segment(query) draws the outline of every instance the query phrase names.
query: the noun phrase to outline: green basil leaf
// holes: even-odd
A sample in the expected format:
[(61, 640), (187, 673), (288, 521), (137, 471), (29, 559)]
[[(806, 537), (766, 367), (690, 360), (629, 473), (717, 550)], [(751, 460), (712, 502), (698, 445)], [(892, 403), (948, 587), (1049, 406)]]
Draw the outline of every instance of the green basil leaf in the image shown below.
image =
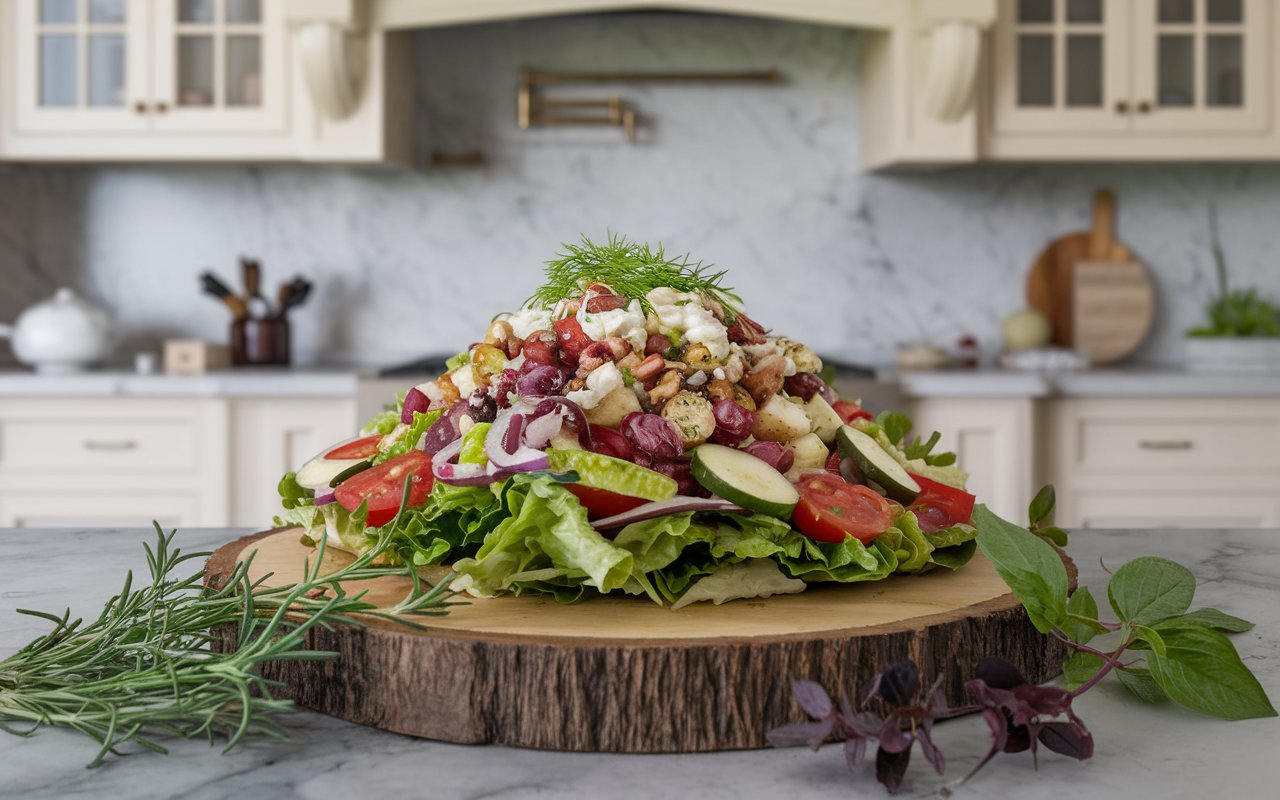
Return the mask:
[(1140, 700), (1149, 703), (1161, 702), (1168, 699), (1167, 695), (1155, 681), (1151, 674), (1150, 670), (1139, 667), (1118, 668), (1115, 673), (1121, 684)]
[(1068, 616), (1061, 626), (1064, 633), (1074, 641), (1084, 644), (1106, 630), (1098, 621), (1098, 607), (1088, 587), (1082, 585), (1071, 596), (1067, 604)]
[(1027, 611), (1030, 620), (1040, 632), (1047, 633), (1064, 622), (1067, 611), (1067, 573), (1061, 559), (1052, 547), (1026, 530), (998, 517), (982, 504), (975, 507), (972, 522), (978, 530), (978, 546)]
[(1066, 531), (1056, 526), (1049, 526), (1035, 530), (1036, 534), (1060, 547), (1066, 547), (1068, 543), (1068, 535)]
[(1212, 608), (1203, 608), (1195, 610), (1176, 618), (1177, 621), (1201, 624), (1222, 631), (1233, 633), (1245, 632), (1250, 630), (1254, 627), (1253, 623)]
[(1112, 577), (1108, 586), (1108, 596), (1112, 607), (1119, 618), (1132, 623), (1146, 625), (1186, 612), (1192, 601), (1195, 589), (1195, 578), (1187, 568), (1163, 558), (1145, 556), (1133, 560), (1120, 567)]
[(1180, 626), (1175, 625), (1161, 630), (1166, 650), (1164, 656), (1152, 650), (1147, 657), (1152, 677), (1170, 698), (1181, 705), (1204, 714), (1232, 720), (1276, 716), (1276, 711), (1256, 678), (1243, 663), (1231, 643), (1223, 634), (1202, 625)]
[(1143, 625), (1135, 625), (1134, 629), (1143, 641), (1147, 643), (1152, 651), (1162, 656), (1166, 655), (1167, 651), (1164, 640), (1160, 633), (1154, 629)]
[(912, 427), (912, 422), (909, 416), (903, 412), (891, 411), (885, 411), (876, 416), (875, 421), (891, 442), (897, 446), (908, 434)]
[(1066, 680), (1067, 688), (1073, 690), (1092, 679), (1106, 663), (1102, 658), (1092, 653), (1076, 651), (1067, 658), (1063, 665), (1063, 672)]
[(1055, 487), (1051, 484), (1047, 484), (1041, 488), (1029, 506), (1029, 521), (1031, 526), (1037, 526), (1043, 523), (1051, 522), (1056, 502)]

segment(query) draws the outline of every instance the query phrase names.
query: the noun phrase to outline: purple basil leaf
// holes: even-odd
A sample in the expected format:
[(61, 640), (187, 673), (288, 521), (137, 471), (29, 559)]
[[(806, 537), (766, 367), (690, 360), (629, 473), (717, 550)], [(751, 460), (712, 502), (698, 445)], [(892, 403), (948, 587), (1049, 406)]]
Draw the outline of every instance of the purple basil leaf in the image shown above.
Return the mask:
[(900, 786), (910, 760), (910, 749), (897, 753), (889, 752), (882, 746), (877, 749), (876, 760), (876, 779), (885, 786), (890, 793), (895, 793)]
[(1012, 689), (1016, 686), (1026, 684), (1027, 680), (1022, 675), (1012, 664), (1000, 658), (988, 657), (982, 659), (977, 666), (976, 677), (990, 687), (998, 689)]
[(1005, 744), (1003, 748), (1003, 752), (1010, 753), (1015, 753), (1024, 751), (1033, 747), (1033, 742), (1028, 728), (1024, 726), (1009, 727)]
[(943, 775), (945, 768), (945, 758), (941, 751), (937, 748), (932, 740), (932, 724), (931, 720), (926, 720), (922, 726), (916, 730), (916, 738), (920, 744), (922, 754), (934, 767), (938, 775)]
[(1003, 750), (1008, 736), (1008, 727), (1006, 718), (999, 710), (992, 708), (985, 708), (981, 713), (990, 730), (993, 744), (993, 751), (997, 752)]
[(775, 747), (790, 747), (807, 746), (816, 751), (830, 735), (834, 726), (834, 718), (814, 722), (796, 723), (780, 726), (767, 732), (766, 737), (770, 744)]
[(891, 714), (882, 725), (877, 735), (881, 749), (893, 753), (899, 753), (909, 750), (913, 741), (911, 734), (903, 730), (897, 715)]
[(804, 711), (817, 720), (822, 720), (832, 715), (833, 707), (830, 697), (822, 686), (815, 682), (806, 680), (797, 680), (792, 683), (793, 695)]
[(846, 763), (850, 771), (854, 771), (861, 762), (865, 756), (867, 740), (862, 737), (854, 737), (846, 740), (843, 749), (845, 757)]
[(1069, 722), (1050, 722), (1044, 724), (1038, 735), (1039, 741), (1052, 751), (1081, 760), (1090, 758), (1093, 753), (1093, 743), (1092, 736), (1082, 724)]
[(879, 695), (892, 707), (908, 706), (914, 699), (919, 689), (919, 676), (917, 667), (912, 661), (904, 660), (890, 665), (882, 674), (879, 684)]

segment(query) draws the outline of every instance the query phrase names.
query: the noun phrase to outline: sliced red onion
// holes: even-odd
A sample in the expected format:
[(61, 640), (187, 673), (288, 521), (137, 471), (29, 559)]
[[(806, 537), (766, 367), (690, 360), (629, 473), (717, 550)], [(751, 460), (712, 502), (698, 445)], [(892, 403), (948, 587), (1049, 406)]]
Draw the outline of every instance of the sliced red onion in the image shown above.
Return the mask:
[(402, 408), (401, 421), (404, 424), (413, 424), (413, 413), (426, 413), (429, 409), (431, 401), (422, 391), (415, 387), (409, 390), (405, 397)]
[(591, 450), (593, 444), (588, 422), (583, 411), (577, 404), (565, 397), (547, 397), (540, 401), (534, 411), (534, 418), (550, 413), (552, 409), (558, 407), (564, 411), (567, 419), (577, 432), (579, 443), (584, 449)]
[(717, 498), (698, 498), (679, 495), (666, 500), (648, 503), (626, 512), (592, 522), (592, 526), (599, 530), (608, 530), (623, 527), (629, 524), (661, 516), (688, 512), (705, 511), (713, 511), (727, 513), (750, 513), (736, 504)]
[(330, 504), (335, 502), (335, 493), (331, 491), (323, 494), (316, 495), (314, 499), (314, 505), (318, 507)]
[(554, 436), (560, 431), (564, 420), (562, 415), (554, 408), (551, 413), (547, 413), (530, 421), (525, 428), (524, 441), (526, 445), (533, 448), (542, 449), (546, 447)]
[(433, 474), (436, 479), (453, 486), (485, 486), (493, 483), (496, 479), (494, 475), (489, 473), (484, 464), (437, 464), (433, 463)]
[(634, 460), (634, 452), (629, 442), (617, 431), (593, 423), (589, 425), (593, 439), (593, 448), (594, 452), (629, 461)]

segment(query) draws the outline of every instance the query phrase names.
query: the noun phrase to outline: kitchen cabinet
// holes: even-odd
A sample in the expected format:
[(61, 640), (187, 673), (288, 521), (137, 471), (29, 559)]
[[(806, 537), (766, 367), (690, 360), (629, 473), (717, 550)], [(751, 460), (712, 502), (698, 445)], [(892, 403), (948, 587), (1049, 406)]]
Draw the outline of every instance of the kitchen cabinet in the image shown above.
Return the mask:
[(129, 397), (93, 398), (91, 402), (63, 397), (0, 398), (0, 527), (135, 527), (157, 521), (167, 527), (232, 525), (265, 528), (280, 511), (275, 487), (280, 477), (331, 443), (349, 437), (356, 426), (354, 397), (279, 397), (259, 398)]
[(1280, 527), (1280, 406), (1272, 399), (1242, 398), (1135, 398), (1063, 398), (1049, 401), (1043, 443), (1048, 480), (1057, 486), (1058, 524), (1071, 527)]
[(81, 161), (243, 161), (284, 160), (410, 162), (412, 158), (411, 96), (413, 88), (409, 35), (378, 30), (375, 3), (291, 4), (284, 0), (13, 0), (0, 5), (0, 52), (13, 55), (0, 60), (0, 160)]
[(1038, 487), (1035, 449), (1038, 412), (1036, 401), (1025, 397), (969, 397), (965, 398), (918, 398), (909, 402), (907, 410), (915, 424), (911, 435), (927, 438), (933, 430), (942, 434), (936, 450), (957, 452), (957, 461), (970, 475), (967, 488), (996, 513), (1010, 520), (1026, 523), (1026, 508)]

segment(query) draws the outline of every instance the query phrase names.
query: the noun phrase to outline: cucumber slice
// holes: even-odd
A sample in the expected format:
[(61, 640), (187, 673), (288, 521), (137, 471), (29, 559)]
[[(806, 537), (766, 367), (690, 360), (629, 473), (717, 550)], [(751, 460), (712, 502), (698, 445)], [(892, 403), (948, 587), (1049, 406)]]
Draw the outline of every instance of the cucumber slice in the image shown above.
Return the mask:
[(321, 457), (315, 457), (297, 471), (296, 479), (300, 486), (315, 491), (327, 491), (333, 481), (339, 476), (350, 477), (344, 473), (359, 465), (365, 465), (362, 469), (367, 467), (370, 462), (366, 459), (328, 459)]
[(921, 492), (920, 486), (893, 457), (872, 437), (848, 425), (842, 425), (837, 432), (836, 439), (842, 456), (853, 459), (866, 478), (882, 486), (891, 498), (905, 504), (910, 504)]
[(582, 485), (623, 495), (654, 501), (665, 500), (677, 495), (678, 485), (673, 478), (624, 460), (584, 450), (553, 449), (546, 450), (549, 469), (556, 472), (571, 471), (576, 472)]
[(716, 444), (703, 444), (692, 451), (692, 476), (705, 488), (720, 497), (750, 510), (788, 520), (799, 498), (797, 490), (784, 476), (766, 462), (744, 451)]

